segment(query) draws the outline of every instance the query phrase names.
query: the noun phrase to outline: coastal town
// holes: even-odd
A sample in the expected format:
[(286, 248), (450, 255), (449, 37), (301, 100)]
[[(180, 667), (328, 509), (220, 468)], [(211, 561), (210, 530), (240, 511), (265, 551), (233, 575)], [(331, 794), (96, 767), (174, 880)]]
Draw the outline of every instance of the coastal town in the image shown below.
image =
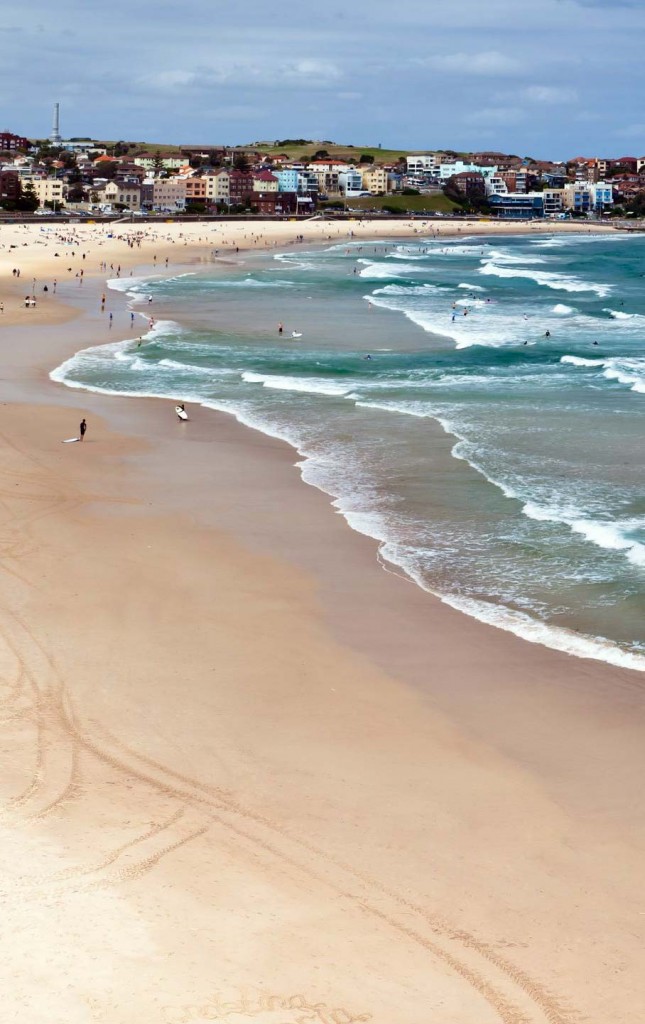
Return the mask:
[(451, 151), (404, 152), (337, 145), (322, 141), (285, 139), (245, 146), (195, 145), (144, 148), (135, 142), (103, 142), (89, 138), (62, 138), (59, 129), (59, 109), (55, 106), (52, 132), (47, 139), (35, 140), (7, 131), (0, 132), (0, 207), (4, 212), (57, 213), (84, 215), (208, 215), (253, 214), (265, 217), (311, 215), (322, 210), (390, 214), (477, 214), (512, 220), (561, 219), (581, 217), (642, 216), (645, 211), (645, 156), (624, 156), (614, 159), (578, 156), (560, 163), (498, 152), (459, 153)]

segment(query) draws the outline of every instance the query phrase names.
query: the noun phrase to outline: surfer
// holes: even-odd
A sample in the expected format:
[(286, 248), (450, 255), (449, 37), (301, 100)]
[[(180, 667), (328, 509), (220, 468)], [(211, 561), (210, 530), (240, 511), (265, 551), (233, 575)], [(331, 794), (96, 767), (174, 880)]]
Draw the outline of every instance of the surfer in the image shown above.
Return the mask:
[(84, 438), (87, 428), (87, 424), (85, 418), (83, 418), (80, 424), (79, 430), (80, 432), (80, 441), (83, 442)]
[(281, 334), (283, 333), (283, 325), (280, 321), (280, 323), (278, 323), (278, 333)]
[(547, 329), (545, 332), (545, 337), (548, 338), (551, 336), (550, 333), (551, 332)]

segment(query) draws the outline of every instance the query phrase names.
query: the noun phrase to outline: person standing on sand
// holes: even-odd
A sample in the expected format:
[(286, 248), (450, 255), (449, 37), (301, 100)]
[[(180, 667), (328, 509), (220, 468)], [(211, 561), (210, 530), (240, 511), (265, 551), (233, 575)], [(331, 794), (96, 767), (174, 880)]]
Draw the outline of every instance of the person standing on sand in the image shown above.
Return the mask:
[(87, 428), (87, 424), (85, 418), (83, 418), (80, 424), (79, 431), (80, 429), (80, 441), (83, 442), (84, 438)]

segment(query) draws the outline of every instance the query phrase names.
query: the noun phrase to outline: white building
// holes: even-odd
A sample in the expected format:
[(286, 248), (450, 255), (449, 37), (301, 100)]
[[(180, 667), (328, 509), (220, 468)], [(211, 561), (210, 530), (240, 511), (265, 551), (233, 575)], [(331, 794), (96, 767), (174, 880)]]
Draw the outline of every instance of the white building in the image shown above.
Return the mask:
[(551, 217), (559, 215), (563, 211), (564, 199), (564, 189), (553, 189), (549, 188), (543, 190), (544, 213), (545, 217)]
[(338, 173), (338, 185), (340, 193), (348, 197), (356, 197), (364, 194), (362, 173), (355, 169), (348, 169)]
[(438, 170), (441, 163), (441, 154), (424, 154), (420, 155), (406, 156), (407, 174), (412, 175), (426, 173), (430, 173), (435, 174)]
[(486, 179), (485, 180), (486, 193), (489, 197), (491, 195), (503, 195), (508, 194), (509, 190), (506, 181), (498, 175), (493, 175)]
[(497, 175), (497, 166), (491, 167), (481, 166), (459, 160), (449, 162), (445, 162), (440, 165), (438, 171), (440, 180), (444, 182), (454, 175), (461, 173), (477, 173), (481, 174), (485, 181)]

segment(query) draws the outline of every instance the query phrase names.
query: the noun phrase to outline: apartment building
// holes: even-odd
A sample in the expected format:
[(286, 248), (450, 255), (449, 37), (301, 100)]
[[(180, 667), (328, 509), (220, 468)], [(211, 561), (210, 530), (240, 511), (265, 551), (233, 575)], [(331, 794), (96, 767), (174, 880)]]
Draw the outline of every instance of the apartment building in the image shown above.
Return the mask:
[(376, 195), (387, 192), (389, 187), (388, 172), (382, 167), (370, 167), (366, 169), (362, 169), (362, 181), (363, 189), (368, 191), (372, 194)]
[(214, 173), (207, 174), (204, 178), (206, 185), (206, 198), (209, 203), (216, 204), (228, 204), (230, 197), (230, 175), (227, 170), (222, 169)]
[(471, 163), (467, 163), (461, 160), (442, 163), (439, 168), (439, 177), (441, 182), (445, 183), (453, 176), (464, 173), (476, 173), (481, 174), (485, 181), (492, 177), (497, 175), (497, 166), (484, 166)]
[(44, 179), (34, 179), (29, 182), (33, 187), (41, 207), (47, 202), (55, 203), (59, 205), (63, 203), (65, 191), (64, 183), (61, 180), (52, 178), (46, 178)]
[(11, 170), (0, 169), (0, 203), (6, 202), (14, 202), (18, 199), (20, 192), (20, 175)]
[(143, 152), (134, 155), (134, 161), (138, 166), (142, 167), (147, 171), (154, 171), (159, 163), (162, 169), (173, 171), (189, 166), (186, 157), (180, 155)]
[(243, 204), (250, 197), (254, 190), (254, 173), (235, 169), (229, 172), (229, 184), (230, 202), (236, 205)]
[(442, 154), (432, 154), (425, 154), (409, 156), (406, 157), (406, 166), (408, 175), (428, 174), (437, 174), (441, 163)]
[(197, 176), (193, 177), (184, 178), (186, 191), (186, 203), (198, 203), (205, 204), (207, 200), (207, 181), (206, 177)]
[(278, 184), (278, 191), (283, 192), (297, 192), (299, 189), (299, 181), (301, 172), (296, 167), (291, 168), (287, 168), (276, 171), (275, 174)]
[(153, 186), (153, 205), (155, 209), (172, 211), (176, 211), (185, 209), (186, 201), (186, 179), (181, 179), (174, 177), (166, 179), (155, 179)]
[(563, 191), (563, 208), (573, 213), (584, 214), (595, 211), (599, 212), (613, 205), (613, 186), (605, 182), (574, 182), (565, 184)]
[(348, 196), (355, 196), (360, 195), (364, 192), (363, 183), (363, 177), (361, 172), (355, 169), (342, 170), (338, 175), (338, 188), (341, 194)]
[(27, 150), (31, 148), (31, 144), (28, 139), (3, 130), (0, 134), (0, 152), (7, 152), (12, 153), (19, 150)]
[(109, 181), (106, 185), (103, 191), (104, 201), (113, 205), (117, 204), (126, 206), (130, 210), (134, 212), (141, 209), (141, 187), (138, 181), (127, 184), (120, 183), (116, 181)]
[(262, 170), (253, 174), (253, 191), (264, 194), (268, 192), (279, 192), (279, 182), (278, 177), (267, 170)]
[(539, 192), (530, 193), (508, 193), (504, 195), (491, 195), (489, 201), (491, 208), (499, 219), (522, 220), (541, 219), (544, 215), (543, 193)]
[(542, 193), (543, 197), (544, 213), (545, 217), (555, 217), (562, 213), (564, 206), (564, 188), (548, 189), (544, 189)]

